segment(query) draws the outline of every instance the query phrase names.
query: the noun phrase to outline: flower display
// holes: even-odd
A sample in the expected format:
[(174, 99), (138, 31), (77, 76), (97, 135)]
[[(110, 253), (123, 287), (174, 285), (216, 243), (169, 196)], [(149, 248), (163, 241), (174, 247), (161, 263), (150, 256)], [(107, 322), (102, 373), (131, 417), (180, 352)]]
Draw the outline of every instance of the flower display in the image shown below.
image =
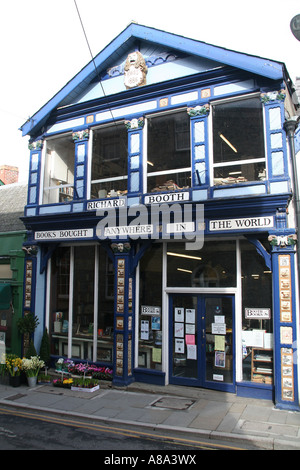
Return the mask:
[(107, 367), (101, 367), (93, 364), (83, 363), (79, 363), (77, 364), (73, 364), (69, 366), (68, 371), (70, 373), (74, 375), (86, 376), (90, 376), (95, 379), (110, 380), (112, 380), (113, 370)]
[(45, 365), (44, 361), (41, 360), (39, 356), (31, 356), (31, 359), (23, 358), (22, 363), (22, 368), (25, 372), (27, 377), (34, 377), (38, 375), (40, 369)]
[(58, 379), (54, 379), (53, 382), (53, 386), (58, 387), (67, 388), (71, 388), (71, 386), (73, 383), (73, 379), (71, 378), (66, 378), (64, 379), (60, 378)]
[(98, 381), (94, 379), (86, 378), (81, 377), (73, 380), (73, 387), (84, 388), (93, 388), (98, 385)]
[(7, 371), (8, 371), (11, 376), (19, 376), (22, 369), (22, 359), (16, 355), (12, 354), (10, 354), (6, 356), (6, 360), (5, 362)]

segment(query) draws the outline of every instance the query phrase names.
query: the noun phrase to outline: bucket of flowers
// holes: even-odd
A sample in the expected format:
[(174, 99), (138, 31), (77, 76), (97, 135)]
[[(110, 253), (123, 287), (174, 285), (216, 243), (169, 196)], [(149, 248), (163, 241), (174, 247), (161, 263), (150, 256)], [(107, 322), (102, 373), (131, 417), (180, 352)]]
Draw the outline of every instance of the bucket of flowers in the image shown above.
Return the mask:
[(22, 369), (22, 359), (16, 355), (14, 354), (8, 354), (5, 359), (6, 369), (8, 371), (9, 375), (9, 384), (14, 387), (20, 386), (21, 382), (20, 374)]
[(73, 383), (71, 387), (72, 392), (73, 391), (90, 392), (90, 393), (95, 391), (99, 389), (99, 385), (98, 380), (84, 377), (79, 377), (81, 378), (77, 378), (73, 379)]
[(22, 368), (25, 372), (27, 379), (29, 387), (33, 387), (36, 386), (37, 381), (37, 377), (41, 368), (45, 365), (44, 361), (41, 360), (39, 356), (32, 356), (29, 358), (23, 358), (22, 361)]

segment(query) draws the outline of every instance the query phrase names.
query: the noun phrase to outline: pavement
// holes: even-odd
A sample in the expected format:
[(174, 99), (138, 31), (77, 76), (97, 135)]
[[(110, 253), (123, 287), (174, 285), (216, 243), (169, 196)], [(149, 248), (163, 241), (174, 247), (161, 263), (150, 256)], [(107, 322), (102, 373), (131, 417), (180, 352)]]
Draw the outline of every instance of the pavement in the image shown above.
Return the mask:
[(191, 387), (184, 387), (171, 385), (159, 386), (134, 382), (125, 388), (114, 387), (110, 382), (100, 382), (100, 389), (91, 393), (59, 388), (51, 385), (38, 385), (32, 389), (25, 385), (15, 388), (0, 383), (0, 406), (8, 406), (39, 411), (73, 417), (89, 419), (107, 423), (132, 426), (136, 429), (183, 433), (190, 439), (194, 437), (219, 441), (227, 441), (234, 445), (245, 444), (256, 450), (300, 450), (300, 412), (276, 409), (272, 401), (240, 397), (234, 394)]

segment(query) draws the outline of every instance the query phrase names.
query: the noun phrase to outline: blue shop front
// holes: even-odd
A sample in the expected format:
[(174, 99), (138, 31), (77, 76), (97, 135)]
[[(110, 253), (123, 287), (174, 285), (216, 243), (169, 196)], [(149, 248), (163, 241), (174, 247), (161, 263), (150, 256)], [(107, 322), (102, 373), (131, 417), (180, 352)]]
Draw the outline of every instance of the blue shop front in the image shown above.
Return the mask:
[(299, 409), (297, 330), (299, 320), (297, 272), (297, 237), (292, 169), (293, 147), (287, 138), (285, 119), (297, 115), (298, 106), (292, 101), (293, 85), (283, 63), (244, 54), (136, 24), (130, 24), (22, 127), (23, 136), (29, 136), (30, 160), (28, 198), (23, 220), (28, 232), (25, 284), (24, 314), (33, 311), (41, 320), (34, 339), (38, 346), (44, 327), (50, 332), (52, 361), (62, 356), (80, 362), (87, 361), (113, 368), (113, 382), (121, 386), (135, 381), (200, 387), (273, 400), (279, 408)]

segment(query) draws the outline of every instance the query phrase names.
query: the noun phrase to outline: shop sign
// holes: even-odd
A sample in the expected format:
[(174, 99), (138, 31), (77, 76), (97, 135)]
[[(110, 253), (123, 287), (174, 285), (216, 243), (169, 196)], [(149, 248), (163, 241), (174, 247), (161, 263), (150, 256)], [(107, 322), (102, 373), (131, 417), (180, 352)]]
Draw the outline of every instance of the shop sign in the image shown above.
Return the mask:
[(270, 319), (271, 317), (271, 312), (270, 308), (245, 308), (245, 318), (248, 319)]
[(190, 196), (189, 197), (189, 192), (179, 192), (175, 193), (168, 193), (151, 195), (145, 196), (145, 204), (157, 204), (164, 203), (179, 202), (188, 201)]
[(111, 208), (124, 207), (126, 206), (126, 198), (119, 198), (117, 199), (110, 199), (94, 201), (91, 201), (87, 203), (87, 210), (94, 210)]
[(272, 228), (274, 225), (274, 221), (272, 216), (270, 217), (261, 217), (241, 218), (231, 219), (211, 220), (209, 224), (209, 231), (240, 230), (251, 229), (268, 228)]
[(146, 306), (142, 305), (141, 308), (141, 314), (148, 315), (160, 315), (161, 311), (161, 308), (156, 306)]
[(105, 227), (104, 230), (104, 237), (117, 236), (138, 236), (148, 234), (152, 235), (153, 231), (153, 225), (128, 225), (130, 226), (125, 226)]
[(166, 225), (166, 233), (169, 234), (174, 233), (195, 232), (195, 223), (193, 222), (181, 222), (179, 223), (170, 223)]
[(35, 232), (34, 237), (35, 240), (57, 240), (68, 239), (66, 240), (74, 239), (93, 238), (93, 228), (87, 229), (67, 229), (57, 230), (39, 231)]

